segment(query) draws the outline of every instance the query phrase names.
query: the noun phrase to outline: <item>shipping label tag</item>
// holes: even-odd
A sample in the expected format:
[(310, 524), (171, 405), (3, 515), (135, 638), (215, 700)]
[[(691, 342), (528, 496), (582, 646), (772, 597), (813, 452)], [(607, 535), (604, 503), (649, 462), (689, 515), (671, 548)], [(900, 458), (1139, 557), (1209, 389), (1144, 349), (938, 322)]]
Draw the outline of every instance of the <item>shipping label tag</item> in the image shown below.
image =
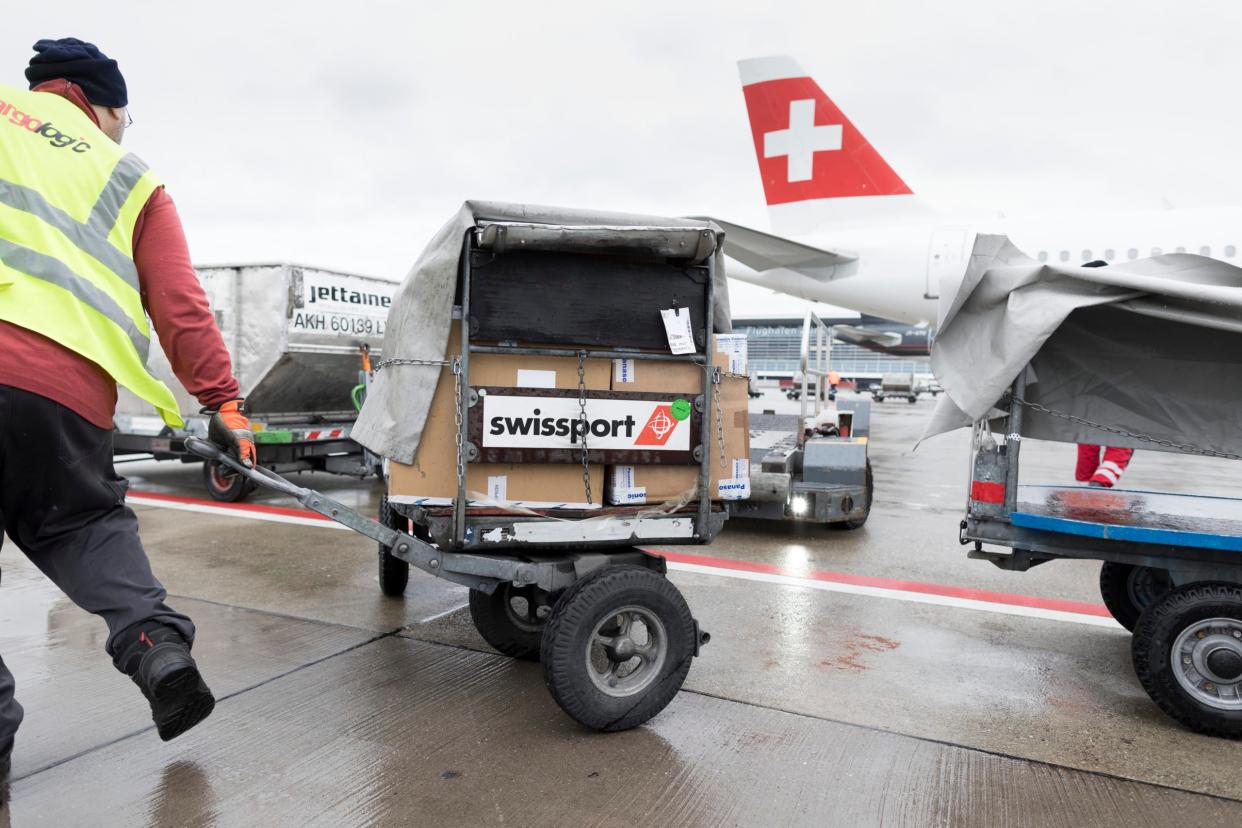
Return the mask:
[(726, 355), (728, 363), (728, 373), (743, 375), (748, 372), (747, 359), (748, 346), (746, 334), (716, 334), (715, 339), (718, 352)]
[(488, 497), (495, 501), (507, 501), (507, 476), (502, 475), (498, 476), (488, 476)]
[(684, 308), (660, 310), (662, 316), (671, 353), (676, 354), (691, 354), (696, 352), (689, 310)]
[(622, 358), (614, 360), (614, 381), (619, 384), (626, 384), (635, 382), (635, 359)]
[(556, 372), (545, 370), (517, 369), (517, 386), (527, 388), (556, 388)]

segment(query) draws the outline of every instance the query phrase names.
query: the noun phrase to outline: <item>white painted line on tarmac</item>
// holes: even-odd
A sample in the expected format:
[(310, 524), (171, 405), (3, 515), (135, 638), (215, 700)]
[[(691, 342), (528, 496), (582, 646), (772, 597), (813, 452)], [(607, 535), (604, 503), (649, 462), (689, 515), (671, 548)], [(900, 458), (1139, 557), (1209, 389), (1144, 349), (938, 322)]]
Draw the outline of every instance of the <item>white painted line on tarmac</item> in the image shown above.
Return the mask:
[(1113, 619), (1079, 613), (974, 600), (963, 598), (819, 580), (807, 579), (784, 575), (726, 569), (717, 567), (669, 561), (667, 565), (669, 570), (689, 572), (720, 577), (727, 577), (782, 585), (896, 600), (908, 602), (975, 610), (1017, 616), (1121, 629), (1120, 625)]
[(470, 605), (467, 602), (460, 605), (422, 619), (414, 623), (421, 625), (435, 621), (464, 609)]
[(239, 508), (235, 506), (218, 505), (181, 501), (130, 494), (125, 501), (130, 504), (201, 513), (233, 518), (240, 518), (288, 524), (338, 529), (352, 531), (341, 523), (318, 517), (304, 517), (272, 511), (263, 511), (253, 508)]

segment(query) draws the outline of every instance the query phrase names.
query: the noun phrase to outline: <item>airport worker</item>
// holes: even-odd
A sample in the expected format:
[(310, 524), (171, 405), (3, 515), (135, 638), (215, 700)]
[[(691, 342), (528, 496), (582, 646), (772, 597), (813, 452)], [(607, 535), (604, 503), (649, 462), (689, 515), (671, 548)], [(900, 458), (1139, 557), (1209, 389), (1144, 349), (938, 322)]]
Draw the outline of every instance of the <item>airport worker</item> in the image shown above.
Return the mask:
[[(105, 647), (116, 668), (130, 676), (147, 698), (160, 737), (168, 741), (209, 716), (215, 701), (189, 652), (196, 631), (190, 619), (165, 604), (166, 591), (153, 574), (139, 537), (136, 515), (125, 505), (126, 481), (115, 473), (112, 458), (112, 424), (118, 383), (153, 405), (169, 425), (182, 424), (172, 392), (146, 370), (152, 325), (176, 375), (210, 415), (209, 437), (252, 464), (255, 446), (228, 354), (190, 260), (176, 208), (159, 180), (138, 157), (119, 146), (129, 124), (127, 86), (117, 64), (91, 43), (66, 38), (39, 41), (25, 74), (30, 88), (0, 84), (0, 530), (79, 607), (103, 618), (109, 631)], [(14, 695), (14, 678), (0, 659), (0, 794), (8, 775), (13, 739), (24, 714)]]
[[(1090, 487), (1113, 488), (1132, 459), (1135, 450), (1115, 447), (1103, 447), (1103, 453), (1101, 457), (1101, 446), (1096, 444), (1078, 444), (1075, 478), (1080, 482), (1087, 482)], [(1094, 268), (1107, 266), (1107, 262), (1102, 260), (1093, 260), (1081, 266)]]

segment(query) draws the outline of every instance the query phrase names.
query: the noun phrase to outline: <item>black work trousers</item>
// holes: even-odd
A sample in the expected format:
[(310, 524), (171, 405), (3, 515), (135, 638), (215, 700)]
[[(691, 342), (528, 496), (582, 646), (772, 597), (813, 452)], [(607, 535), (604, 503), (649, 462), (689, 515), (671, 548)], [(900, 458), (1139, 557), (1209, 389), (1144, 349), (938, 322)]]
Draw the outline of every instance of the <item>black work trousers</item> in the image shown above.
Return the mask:
[[(195, 630), (190, 619), (165, 605), (166, 590), (154, 576), (139, 537), (137, 519), (124, 502), (128, 483), (114, 472), (111, 431), (96, 427), (56, 401), (0, 384), (0, 543), (6, 534), (30, 560), (78, 606), (101, 617), (108, 626), (107, 652), (114, 657), (129, 641), (119, 641), (117, 636), (129, 627), (151, 620), (173, 627), (190, 643)], [(22, 709), (14, 697), (14, 679), (0, 659), (0, 746), (13, 736), (22, 718)]]

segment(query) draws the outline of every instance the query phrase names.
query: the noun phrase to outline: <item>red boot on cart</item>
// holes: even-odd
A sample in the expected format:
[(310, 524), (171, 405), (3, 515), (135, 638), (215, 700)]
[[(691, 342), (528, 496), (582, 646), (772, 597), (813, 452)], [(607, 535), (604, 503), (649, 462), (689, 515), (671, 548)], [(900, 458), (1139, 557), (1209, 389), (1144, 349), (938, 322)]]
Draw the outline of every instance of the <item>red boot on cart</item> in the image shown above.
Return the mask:
[(1087, 482), (1090, 487), (1113, 488), (1129, 464), (1134, 452), (1133, 449), (1110, 447), (1105, 447), (1101, 458), (1099, 445), (1078, 444), (1078, 458), (1075, 477), (1079, 482)]

